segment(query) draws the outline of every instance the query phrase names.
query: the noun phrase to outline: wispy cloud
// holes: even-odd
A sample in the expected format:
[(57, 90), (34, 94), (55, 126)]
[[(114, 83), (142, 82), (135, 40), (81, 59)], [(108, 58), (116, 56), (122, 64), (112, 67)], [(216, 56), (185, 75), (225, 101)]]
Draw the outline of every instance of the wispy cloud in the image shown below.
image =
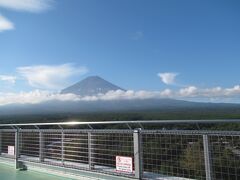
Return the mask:
[(138, 40), (142, 38), (143, 38), (144, 34), (142, 31), (139, 31), (135, 32), (135, 33), (132, 37), (133, 40)]
[(61, 88), (65, 87), (69, 79), (73, 76), (87, 74), (88, 70), (86, 67), (80, 66), (79, 67), (73, 64), (62, 64), (60, 65), (50, 66), (46, 65), (28, 66), (23, 67), (19, 67), (17, 68), (17, 72), (24, 78), (28, 81), (29, 85), (36, 88), (47, 89), (53, 89), (58, 90)]
[(148, 99), (155, 98), (153, 99), (170, 98), (186, 100), (190, 100), (188, 99), (194, 100), (194, 98), (198, 100), (201, 99), (208, 102), (234, 102), (240, 102), (240, 85), (235, 86), (231, 88), (212, 87), (214, 88), (203, 89), (192, 86), (184, 88), (179, 89), (174, 91), (169, 89), (166, 89), (162, 91), (135, 91), (131, 90), (125, 91), (120, 90), (114, 91), (110, 91), (105, 94), (100, 94), (93, 96), (88, 96), (82, 97), (77, 95), (71, 94), (65, 94), (53, 93), (48, 91), (44, 91), (36, 90), (30, 92), (10, 93), (0, 93), (0, 105), (17, 104), (36, 104), (45, 102), (53, 100), (64, 101), (71, 101), (75, 102), (88, 101), (94, 101), (125, 100), (144, 99)]
[(12, 84), (15, 84), (17, 77), (8, 75), (0, 75), (0, 81), (4, 81)]
[[(51, 7), (54, 0), (0, 0), (0, 7), (9, 9), (17, 11), (24, 11), (28, 12), (35, 13), (41, 12), (50, 8)], [(7, 30), (11, 30), (15, 29), (15, 27), (13, 23), (6, 18), (4, 17), (0, 14), (0, 32), (6, 31)]]
[(53, 0), (0, 0), (0, 6), (6, 8), (19, 11), (36, 12), (40, 12), (45, 10), (51, 7), (51, 5), (53, 2)]
[(6, 18), (4, 16), (0, 15), (0, 32), (6, 31), (9, 30), (13, 30), (14, 28), (14, 24)]
[(167, 84), (168, 85), (176, 84), (175, 83), (175, 79), (178, 74), (178, 73), (167, 72), (165, 73), (158, 73), (158, 75), (163, 83)]

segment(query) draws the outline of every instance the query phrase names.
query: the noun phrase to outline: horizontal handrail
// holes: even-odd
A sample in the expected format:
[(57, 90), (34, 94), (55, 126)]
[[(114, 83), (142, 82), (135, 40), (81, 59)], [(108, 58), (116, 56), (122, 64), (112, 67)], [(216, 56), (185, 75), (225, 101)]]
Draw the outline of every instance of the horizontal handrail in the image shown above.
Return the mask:
[(25, 123), (7, 124), (0, 124), (0, 127), (9, 126), (13, 126), (11, 127), (17, 126), (15, 127), (24, 126), (42, 126), (61, 125), (70, 125), (68, 126), (77, 125), (104, 125), (123, 124), (180, 124), (184, 123), (191, 124), (196, 124), (215, 123), (213, 124), (220, 123), (240, 123), (240, 119), (217, 119), (213, 120), (145, 120), (127, 121), (103, 121), (83, 122), (75, 121), (63, 122), (45, 123)]

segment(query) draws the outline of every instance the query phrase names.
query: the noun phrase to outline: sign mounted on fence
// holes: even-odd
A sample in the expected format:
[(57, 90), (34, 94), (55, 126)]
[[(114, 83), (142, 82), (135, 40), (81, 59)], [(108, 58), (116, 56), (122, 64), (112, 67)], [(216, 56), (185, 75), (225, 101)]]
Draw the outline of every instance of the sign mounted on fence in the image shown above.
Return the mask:
[(10, 155), (14, 156), (15, 154), (15, 147), (13, 146), (8, 146), (8, 155)]
[(133, 161), (132, 157), (126, 157), (120, 156), (116, 156), (116, 170), (120, 172), (132, 173), (133, 171)]

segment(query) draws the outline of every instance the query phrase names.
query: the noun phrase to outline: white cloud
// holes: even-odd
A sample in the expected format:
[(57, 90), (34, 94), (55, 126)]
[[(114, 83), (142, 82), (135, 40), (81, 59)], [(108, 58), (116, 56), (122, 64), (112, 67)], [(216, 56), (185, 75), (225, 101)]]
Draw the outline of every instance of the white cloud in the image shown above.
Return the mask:
[(40, 12), (49, 8), (50, 8), (53, 1), (54, 0), (0, 0), (0, 7), (2, 7), (15, 10), (21, 11), (36, 12)]
[(70, 77), (77, 75), (82, 75), (88, 72), (88, 70), (86, 67), (82, 67), (82, 66), (78, 67), (73, 64), (63, 64), (61, 65), (50, 66), (44, 65), (32, 66), (18, 67), (17, 70), (20, 75), (28, 81), (29, 85), (36, 88), (47, 89), (53, 89), (58, 90), (61, 88), (65, 87)]
[(174, 84), (175, 83), (175, 79), (178, 74), (179, 73), (175, 73), (168, 72), (164, 73), (159, 73), (158, 75), (161, 79), (162, 82), (168, 85)]
[(14, 28), (14, 24), (6, 18), (4, 16), (0, 15), (0, 32), (6, 31), (9, 30), (13, 30)]
[(12, 84), (15, 84), (17, 78), (14, 76), (4, 75), (0, 75), (0, 81), (4, 81)]
[(169, 98), (171, 97), (173, 93), (172, 90), (168, 89), (166, 89), (162, 91), (161, 94), (162, 97)]
[[(35, 13), (43, 11), (51, 7), (52, 4), (54, 0), (0, 0), (0, 7), (10, 9), (17, 11), (23, 11)], [(7, 30), (11, 30), (15, 29), (14, 24), (10, 21), (4, 17), (0, 15), (0, 32), (6, 31)]]
[(239, 95), (240, 93), (240, 85), (237, 85), (232, 88), (228, 88), (224, 91), (227, 91), (225, 93), (226, 97), (228, 95)]
[(217, 87), (203, 89), (195, 87), (196, 86), (190, 86), (186, 88), (180, 89), (177, 97), (183, 98), (184, 97), (202, 98), (216, 98), (220, 99), (229, 98), (240, 98), (240, 85), (237, 85), (231, 88), (227, 88)]
[(166, 89), (162, 91), (135, 91), (131, 90), (125, 91), (120, 90), (114, 91), (110, 91), (105, 94), (99, 94), (95, 96), (88, 96), (82, 97), (77, 95), (71, 94), (64, 94), (54, 93), (47, 91), (36, 90), (31, 92), (9, 93), (0, 93), (0, 105), (15, 104), (35, 104), (49, 101), (53, 100), (64, 101), (72, 101), (76, 102), (85, 101), (96, 101), (103, 100), (101, 101), (118, 100), (122, 100), (145, 99), (149, 99), (153, 98), (157, 99), (166, 98), (170, 98), (188, 100), (194, 100), (194, 98), (198, 101), (202, 99), (203, 101), (212, 102), (240, 102), (240, 86), (236, 85), (235, 87), (229, 88), (213, 87), (215, 88), (202, 89), (192, 86), (174, 91), (169, 89)]
[(29, 92), (11, 93), (0, 93), (0, 105), (17, 104), (36, 104), (52, 100), (67, 101), (75, 101), (80, 99), (75, 95), (71, 94), (62, 95), (64, 94), (51, 93), (47, 91), (44, 91), (36, 90), (34, 91)]
[(195, 95), (196, 94), (198, 90), (197, 87), (193, 86), (188, 86), (190, 87), (183, 88), (179, 90), (179, 95), (184, 97), (187, 96), (189, 97)]
[(34, 90), (34, 91), (27, 92), (13, 93), (0, 93), (0, 105), (19, 104), (36, 104), (45, 102), (53, 100), (64, 101), (74, 101), (72, 102), (80, 101), (96, 101), (103, 100), (101, 101), (118, 100), (123, 100), (142, 99), (157, 98), (161, 98), (165, 97), (160, 93), (162, 92), (139, 91), (131, 91), (133, 90), (125, 91), (120, 90), (114, 91), (109, 91), (108, 93), (104, 94), (99, 94), (95, 96), (86, 96), (82, 97), (77, 95), (71, 94), (64, 94), (54, 93), (47, 91), (38, 90)]

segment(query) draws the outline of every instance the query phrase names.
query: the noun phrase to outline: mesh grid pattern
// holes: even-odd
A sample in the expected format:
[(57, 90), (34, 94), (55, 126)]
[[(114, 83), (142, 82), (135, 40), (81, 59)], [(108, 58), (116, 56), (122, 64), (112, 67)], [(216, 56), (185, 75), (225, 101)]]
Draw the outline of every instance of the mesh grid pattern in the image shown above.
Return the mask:
[(146, 133), (148, 132), (142, 134), (143, 152), (143, 170), (146, 172), (150, 172), (164, 175), (169, 176), (189, 178), (200, 179), (205, 179), (204, 157), (203, 148), (202, 137), (199, 135), (177, 135), (173, 134), (153, 133)]
[[(240, 179), (240, 132), (236, 131), (197, 131), (165, 130), (142, 130), (140, 133), (140, 156), (142, 164), (142, 173), (144, 179), (151, 179), (163, 177), (182, 179), (197, 179), (202, 180), (206, 179), (206, 157), (210, 160), (210, 170), (213, 180), (236, 180)], [(134, 145), (134, 130), (82, 130), (78, 129), (70, 130), (58, 130), (54, 129), (42, 130), (19, 129), (19, 156), (20, 161), (28, 161), (37, 163), (76, 169), (81, 169), (115, 175), (131, 177), (135, 176), (135, 171), (128, 173), (120, 172), (116, 171), (116, 156), (123, 156), (132, 157), (133, 161), (133, 169), (135, 167), (134, 160), (136, 151)], [(16, 134), (16, 130), (12, 129), (6, 130), (0, 129), (0, 149), (1, 157), (10, 158), (16, 158), (8, 153), (8, 146), (15, 146)], [(209, 151), (205, 150), (206, 142), (205, 136), (207, 136), (208, 147)]]

